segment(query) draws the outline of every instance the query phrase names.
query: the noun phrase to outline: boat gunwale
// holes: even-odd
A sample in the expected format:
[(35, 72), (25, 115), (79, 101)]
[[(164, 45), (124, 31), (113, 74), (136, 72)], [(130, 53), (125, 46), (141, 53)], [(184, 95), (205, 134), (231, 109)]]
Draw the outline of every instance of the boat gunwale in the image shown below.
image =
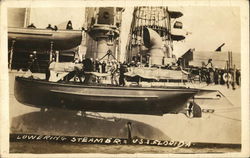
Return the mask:
[(75, 84), (65, 83), (51, 82), (43, 80), (37, 79), (33, 79), (21, 77), (18, 76), (15, 78), (16, 80), (27, 81), (25, 82), (30, 81), (36, 83), (43, 84), (60, 86), (69, 87), (86, 88), (104, 89), (115, 89), (122, 90), (120, 89), (131, 90), (137, 90), (154, 91), (179, 91), (191, 93), (197, 93), (201, 90), (199, 89), (190, 88), (184, 87), (167, 87), (163, 88), (153, 87), (126, 87), (128, 86), (123, 87), (109, 86), (105, 86), (99, 85), (101, 86), (87, 85)]
[(91, 97), (101, 97), (116, 98), (144, 98), (153, 99), (157, 99), (160, 97), (155, 95), (153, 97), (153, 95), (151, 96), (147, 95), (149, 96), (144, 95), (142, 96), (138, 95), (140, 96), (134, 95), (117, 95), (101, 94), (91, 94), (81, 93), (71, 92), (56, 90), (50, 90), (50, 92), (57, 93), (61, 93), (71, 95), (71, 94), (74, 95), (86, 96)]
[(8, 34), (20, 34), (31, 35), (38, 36), (36, 35), (43, 36), (53, 36), (53, 33), (38, 33), (24, 32), (11, 32), (13, 31), (10, 32), (9, 30)]
[[(27, 32), (31, 32), (44, 31), (56, 33), (66, 32), (69, 33), (81, 32), (84, 30), (73, 30), (61, 29), (55, 30), (57, 31), (53, 30), (44, 28), (28, 28), (12, 27), (8, 27), (8, 33), (11, 32), (16, 33), (20, 32), (17, 30), (27, 30)], [(16, 31), (13, 30), (15, 29)]]

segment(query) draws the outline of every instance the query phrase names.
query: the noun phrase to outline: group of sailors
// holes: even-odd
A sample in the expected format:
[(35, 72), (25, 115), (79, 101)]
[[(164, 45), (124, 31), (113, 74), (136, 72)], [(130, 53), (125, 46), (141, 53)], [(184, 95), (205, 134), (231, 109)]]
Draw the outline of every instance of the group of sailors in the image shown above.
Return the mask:
[[(76, 60), (75, 59), (74, 64), (80, 64), (81, 68), (75, 67), (74, 71), (70, 72), (68, 75), (63, 78), (63, 81), (68, 81), (74, 77), (77, 77), (81, 83), (86, 84), (95, 82), (99, 83), (110, 75), (111, 85), (120, 86), (125, 86), (125, 73), (128, 72), (131, 67), (146, 67), (146, 65), (139, 62), (132, 61), (129, 63), (124, 62), (122, 63), (115, 60), (97, 60), (99, 59), (94, 60), (91, 58), (83, 58), (82, 61)], [(228, 89), (231, 86), (234, 90), (236, 85), (239, 86), (241, 85), (241, 73), (239, 69), (219, 69), (216, 67), (210, 66), (211, 67), (207, 67), (207, 65), (199, 68), (191, 68), (189, 71), (191, 75), (188, 75), (188, 79), (192, 82), (194, 79), (191, 74), (197, 74), (200, 82), (206, 82), (207, 85), (212, 84), (219, 85), (217, 84), (223, 85), (227, 85)], [(38, 72), (40, 72), (36, 54), (36, 50), (32, 53), (34, 54), (30, 54), (30, 58), (31, 60), (28, 69), (33, 69), (36, 67), (38, 68)], [(46, 79), (49, 80), (50, 74), (49, 69), (51, 63), (56, 62), (54, 57), (49, 64), (48, 70), (46, 73)], [(84, 80), (81, 79), (84, 78)]]
[[(84, 59), (83, 62), (83, 67), (85, 67), (83, 71), (88, 72), (109, 73), (111, 76), (111, 84), (113, 85), (117, 85), (124, 86), (125, 84), (125, 75), (124, 75), (128, 70), (131, 67), (147, 67), (147, 64), (142, 64), (138, 61), (132, 61), (128, 63), (124, 62), (124, 63), (119, 62), (115, 60), (108, 61), (102, 60), (104, 61), (99, 61), (97, 58), (94, 62), (92, 58), (88, 59)], [(226, 84), (229, 89), (230, 85), (231, 85), (234, 90), (236, 85), (240, 86), (241, 77), (241, 73), (239, 69), (219, 69), (215, 67), (211, 66), (212, 67), (204, 67), (198, 68), (198, 74), (200, 83), (201, 82), (205, 82), (208, 84), (207, 85), (212, 84), (219, 85), (217, 84), (224, 85)], [(85, 61), (89, 60), (89, 62)], [(119, 77), (119, 81), (118, 83), (118, 79)], [(171, 68), (166, 68), (169, 69)]]
[[(72, 77), (77, 77), (81, 83), (86, 84), (92, 83), (97, 82), (95, 83), (100, 83), (102, 79), (106, 78), (110, 75), (111, 85), (118, 86), (125, 86), (125, 73), (127, 72), (127, 68), (126, 64), (114, 60), (108, 61), (110, 60), (103, 60), (101, 61), (97, 59), (95, 61), (91, 58), (85, 58), (80, 62), (79, 60), (75, 60), (74, 63), (77, 64), (81, 64), (82, 66), (81, 68), (77, 67), (70, 73), (65, 77), (64, 81), (69, 81)], [(84, 78), (84, 80), (81, 79)]]
[[(125, 63), (118, 62), (117, 60), (110, 60), (112, 61), (106, 60), (100, 61), (97, 59), (94, 61), (91, 59), (93, 67), (93, 72), (110, 74), (111, 78), (111, 85), (120, 86), (125, 86), (125, 74), (127, 71), (127, 67)], [(84, 59), (83, 62), (83, 67), (86, 67), (86, 63), (85, 65), (84, 61), (89, 59)], [(99, 79), (100, 79), (97, 75), (97, 80), (99, 83)], [(86, 71), (86, 68), (84, 68), (84, 71)]]
[[(199, 68), (195, 68), (194, 72), (193, 69), (189, 70), (190, 74), (189, 72), (188, 80), (192, 82), (193, 78), (192, 79), (193, 73), (194, 74), (198, 75), (199, 79), (199, 82), (206, 82), (207, 85), (212, 84), (219, 85), (225, 85), (225, 83), (229, 89), (230, 85), (232, 86), (232, 89), (235, 89), (235, 85), (240, 86), (241, 77), (241, 73), (239, 69), (235, 69), (231, 68), (227, 69), (220, 69), (216, 67), (214, 67), (211, 59), (209, 59), (206, 65), (204, 62), (202, 65), (203, 66)], [(176, 63), (169, 64), (162, 66), (151, 65), (150, 67), (155, 67), (163, 69), (174, 70), (182, 70), (182, 66), (178, 62)], [(146, 63), (147, 64), (142, 64), (140, 63), (140, 59), (137, 55), (129, 64), (128, 62), (128, 67), (132, 66), (137, 67), (148, 67), (150, 66)], [(196, 69), (196, 73), (195, 71)]]
[[(200, 67), (202, 68), (198, 68), (198, 72), (199, 82), (206, 82), (207, 85), (213, 84), (218, 85), (224, 85), (226, 84), (229, 89), (230, 86), (231, 84), (232, 89), (235, 89), (235, 85), (240, 86), (241, 77), (241, 73), (239, 69), (231, 69), (233, 68), (227, 69), (211, 68), (204, 67)], [(190, 70), (191, 72), (194, 70)]]
[[(66, 27), (66, 30), (73, 30), (73, 26), (71, 20), (69, 20)], [(47, 24), (49, 25), (45, 28), (48, 29), (56, 31), (58, 30), (58, 28), (55, 24), (53, 28), (51, 24)], [(35, 23), (31, 23), (31, 24), (27, 26), (27, 28), (31, 28), (35, 29), (37, 27), (33, 24)]]

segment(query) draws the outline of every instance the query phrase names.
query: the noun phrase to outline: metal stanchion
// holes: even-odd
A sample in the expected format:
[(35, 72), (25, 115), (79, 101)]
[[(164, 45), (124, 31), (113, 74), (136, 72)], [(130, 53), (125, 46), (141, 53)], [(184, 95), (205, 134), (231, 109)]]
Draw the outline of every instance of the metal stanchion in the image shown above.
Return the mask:
[(132, 123), (131, 122), (127, 122), (128, 136), (128, 144), (132, 144), (132, 133), (131, 135), (132, 129), (132, 125), (131, 127)]
[(53, 56), (53, 48), (54, 42), (52, 40), (50, 43), (50, 56), (49, 60), (51, 63)]
[(12, 69), (12, 65), (13, 57), (14, 49), (14, 45), (16, 41), (14, 40), (12, 40), (12, 42), (10, 52), (9, 65), (10, 66), (8, 66), (11, 71)]

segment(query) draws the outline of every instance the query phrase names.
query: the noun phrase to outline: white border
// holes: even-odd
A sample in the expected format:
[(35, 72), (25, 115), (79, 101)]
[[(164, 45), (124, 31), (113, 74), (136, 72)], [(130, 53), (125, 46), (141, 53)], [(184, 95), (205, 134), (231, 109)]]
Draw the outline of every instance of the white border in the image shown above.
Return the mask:
[[(246, 157), (250, 156), (249, 151), (250, 146), (249, 145), (249, 129), (249, 82), (249, 2), (246, 0), (223, 0), (217, 1), (199, 0), (190, 0), (186, 1), (182, 0), (153, 0), (155, 1), (143, 0), (138, 1), (120, 0), (117, 1), (113, 0), (108, 0), (90, 1), (84, 0), (80, 1), (58, 0), (50, 1), (52, 0), (30, 0), (22, 1), (12, 0), (8, 1), (6, 0), (1, 2), (1, 22), (0, 20), (1, 28), (1, 42), (0, 49), (1, 47), (0, 58), (0, 68), (1, 72), (0, 77), (0, 97), (1, 113), (0, 117), (1, 125), (1, 142), (1, 157), (49, 157), (112, 157), (185, 157), (233, 157)], [(90, 7), (99, 6), (122, 6), (120, 7), (129, 6), (164, 6), (162, 5), (171, 6), (181, 6), (186, 6), (209, 6), (213, 7), (218, 6), (229, 6), (227, 7), (237, 6), (241, 8), (241, 42), (242, 84), (241, 90), (242, 108), (242, 151), (239, 153), (211, 154), (141, 154), (120, 154), (116, 155), (110, 154), (44, 154), (37, 155), (31, 154), (9, 154), (9, 109), (8, 105), (9, 100), (8, 77), (7, 53), (3, 53), (8, 51), (7, 44), (7, 8), (10, 7), (73, 7), (86, 6)]]

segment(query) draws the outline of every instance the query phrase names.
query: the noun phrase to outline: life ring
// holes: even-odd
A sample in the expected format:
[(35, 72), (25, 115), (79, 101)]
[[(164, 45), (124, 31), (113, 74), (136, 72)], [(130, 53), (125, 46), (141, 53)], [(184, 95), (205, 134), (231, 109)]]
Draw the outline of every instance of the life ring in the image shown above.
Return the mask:
[(232, 75), (229, 73), (224, 73), (223, 75), (223, 79), (225, 82), (229, 81), (229, 83), (232, 79)]

